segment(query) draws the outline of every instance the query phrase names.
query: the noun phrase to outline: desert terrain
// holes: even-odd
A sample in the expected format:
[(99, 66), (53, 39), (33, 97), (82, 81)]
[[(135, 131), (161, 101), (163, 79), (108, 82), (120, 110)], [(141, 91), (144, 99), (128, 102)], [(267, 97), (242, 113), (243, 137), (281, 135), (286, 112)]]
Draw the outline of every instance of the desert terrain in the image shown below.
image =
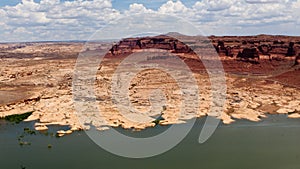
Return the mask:
[[(114, 127), (133, 128), (139, 130), (159, 124), (164, 125), (182, 123), (189, 119), (197, 117), (214, 116), (226, 124), (232, 123), (237, 119), (245, 119), (256, 121), (266, 118), (268, 114), (285, 114), (291, 118), (300, 118), (300, 70), (299, 59), (300, 37), (261, 35), (256, 36), (211, 36), (204, 40), (198, 37), (190, 37), (182, 36), (177, 38), (166, 36), (135, 38), (128, 38), (112, 44), (101, 42), (92, 42), (87, 44), (83, 42), (43, 42), (21, 43), (0, 43), (0, 117), (3, 118), (10, 115), (33, 112), (26, 121), (35, 121), (35, 130), (45, 130), (52, 125), (65, 125), (71, 128), (67, 131), (58, 131), (61, 135), (71, 133), (76, 130), (89, 129), (89, 124), (95, 126), (100, 130), (107, 129), (107, 125)], [(101, 118), (107, 122), (87, 118), (82, 122), (84, 114), (78, 114), (75, 109), (72, 85), (75, 66), (79, 54), (91, 53), (96, 56), (103, 47), (109, 49), (98, 67), (94, 84), (96, 93), (96, 102), (101, 112)], [(114, 75), (120, 64), (130, 55), (153, 49), (163, 50), (167, 54), (163, 56), (152, 57), (146, 58), (149, 63), (158, 65), (162, 61), (170, 63), (170, 71), (179, 77), (175, 79), (162, 70), (149, 68), (137, 73), (131, 81), (128, 90), (129, 99), (133, 109), (143, 112), (147, 119), (143, 122), (130, 119), (132, 111), (128, 109), (125, 116), (118, 109), (118, 104), (122, 103), (123, 95), (113, 90)], [(225, 103), (222, 107), (223, 111), (216, 113), (209, 111), (211, 107), (218, 105), (217, 101), (212, 99), (210, 78), (204, 63), (208, 56), (197, 56), (196, 53), (200, 53), (207, 48), (212, 48), (218, 55), (224, 69), (226, 84)], [(178, 114), (183, 97), (179, 83), (187, 83), (184, 74), (178, 66), (173, 56), (180, 58), (190, 69), (196, 81), (198, 88), (198, 93), (188, 93), (190, 98), (199, 98), (200, 101), (196, 111), (193, 109), (189, 110), (193, 105), (186, 104), (187, 111)], [(165, 102), (164, 106), (156, 107), (150, 103), (151, 91), (159, 88), (164, 96), (156, 98), (160, 102)], [(134, 65), (129, 65), (122, 67), (121, 72), (126, 73), (134, 71)], [(161, 116), (159, 121), (155, 120), (157, 116)]]

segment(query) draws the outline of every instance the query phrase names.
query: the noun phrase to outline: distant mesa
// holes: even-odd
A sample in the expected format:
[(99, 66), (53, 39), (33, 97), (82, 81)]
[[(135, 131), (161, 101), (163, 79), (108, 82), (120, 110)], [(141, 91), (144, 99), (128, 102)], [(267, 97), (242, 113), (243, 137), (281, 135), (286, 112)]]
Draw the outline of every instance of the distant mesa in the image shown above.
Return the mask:
[[(263, 59), (263, 60), (267, 59), (271, 61), (275, 59), (279, 60), (283, 57), (296, 57), (295, 64), (299, 63), (299, 57), (300, 39), (297, 37), (292, 37), (276, 35), (259, 35), (255, 36), (211, 36), (207, 37), (205, 44), (212, 44), (205, 47), (214, 47), (219, 56), (224, 57), (234, 58), (234, 59), (252, 63), (259, 63), (259, 60)], [(134, 51), (144, 49), (160, 49), (167, 50), (173, 53), (195, 54), (194, 50), (199, 48), (203, 48), (203, 43), (196, 38), (199, 36), (186, 36), (176, 32), (171, 32), (164, 35), (152, 36), (129, 38), (125, 38), (120, 41), (112, 46), (110, 50), (110, 54), (114, 56), (122, 55), (122, 54), (134, 52)], [(188, 39), (188, 42), (183, 42), (178, 39)]]
[[(126, 38), (121, 40), (121, 41), (111, 47), (110, 52), (112, 55), (116, 55), (126, 53), (132, 52), (135, 49), (160, 49), (169, 50), (173, 52), (174, 53), (193, 53), (192, 49), (182, 42), (170, 36), (166, 35), (160, 35), (152, 37), (131, 38)], [(177, 33), (176, 35), (181, 35)]]

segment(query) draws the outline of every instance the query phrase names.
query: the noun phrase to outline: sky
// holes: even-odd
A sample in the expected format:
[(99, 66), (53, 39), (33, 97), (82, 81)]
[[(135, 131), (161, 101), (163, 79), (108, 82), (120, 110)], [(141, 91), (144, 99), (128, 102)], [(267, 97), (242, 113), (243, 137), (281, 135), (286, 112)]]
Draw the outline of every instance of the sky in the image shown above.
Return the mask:
[[(131, 28), (140, 32), (144, 30), (150, 31), (151, 25), (157, 25), (157, 27), (167, 27), (162, 31), (168, 31), (172, 25), (177, 26), (174, 19), (168, 19), (159, 16), (168, 15), (186, 21), (201, 31), (202, 35), (253, 35), (264, 34), (287, 35), (300, 36), (300, 0), (198, 0), (99, 0), (0, 0), (0, 42), (42, 41), (84, 40), (88, 39), (96, 32), (107, 26), (122, 20), (123, 26), (115, 30), (120, 31)], [(137, 24), (131, 24), (122, 18), (134, 17), (136, 15), (142, 15), (150, 21), (146, 22), (140, 22)], [(134, 19), (129, 22), (138, 22)]]

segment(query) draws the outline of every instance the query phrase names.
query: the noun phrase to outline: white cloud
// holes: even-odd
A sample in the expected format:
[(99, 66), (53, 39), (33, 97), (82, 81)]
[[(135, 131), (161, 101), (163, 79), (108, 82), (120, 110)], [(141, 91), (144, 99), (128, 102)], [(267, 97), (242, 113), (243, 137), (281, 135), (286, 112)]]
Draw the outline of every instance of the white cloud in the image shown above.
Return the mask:
[(133, 3), (133, 5), (132, 3), (129, 7), (129, 10), (127, 10), (124, 12), (126, 16), (127, 15), (136, 14), (145, 13), (149, 13), (154, 12), (150, 9), (148, 9), (142, 4)]
[[(204, 0), (195, 2), (193, 6), (189, 7), (185, 6), (181, 1), (168, 1), (161, 5), (157, 10), (149, 9), (141, 2), (131, 4), (128, 9), (121, 12), (113, 8), (111, 0), (76, 0), (72, 1), (48, 0), (42, 0), (38, 3), (32, 0), (22, 0), (22, 2), (14, 6), (10, 6), (0, 7), (0, 37), (1, 41), (14, 41), (23, 40), (27, 41), (36, 40), (51, 40), (86, 39), (97, 30), (108, 24), (113, 23), (122, 16), (127, 16), (144, 13), (157, 14), (166, 14), (182, 18), (190, 22), (207, 34), (257, 34), (269, 32), (272, 33), (276, 32), (288, 34), (294, 34), (299, 35), (300, 15), (300, 0)], [(140, 25), (141, 31), (145, 25)], [(164, 21), (167, 22), (175, 22), (173, 21)], [(285, 27), (287, 24), (289, 28)]]
[(168, 1), (168, 2), (164, 4), (159, 8), (158, 12), (166, 14), (179, 13), (183, 13), (188, 11), (188, 8), (180, 1), (172, 2), (174, 1)]
[(60, 0), (41, 0), (40, 4), (43, 5), (51, 5), (49, 6), (55, 5), (60, 3)]
[(32, 36), (23, 35), (29, 41), (41, 38), (38, 40), (50, 40), (79, 39), (86, 39), (95, 31), (120, 16), (120, 12), (112, 8), (111, 0), (96, 0), (90, 1), (82, 0), (68, 1), (62, 2), (59, 0), (41, 0), (39, 4), (31, 0), (21, 0), (23, 1), (15, 6), (7, 6), (0, 8), (1, 22), (6, 24), (10, 29), (0, 35), (0, 37), (6, 41), (14, 41), (21, 36), (11, 32), (21, 27), (32, 33)]
[(282, 3), (286, 3), (289, 1), (287, 0), (244, 0), (248, 3), (253, 4), (267, 4)]
[(204, 2), (207, 6), (208, 8), (206, 9), (213, 11), (219, 11), (227, 9), (231, 6), (232, 6), (232, 5), (234, 1), (230, 0), (204, 0)]

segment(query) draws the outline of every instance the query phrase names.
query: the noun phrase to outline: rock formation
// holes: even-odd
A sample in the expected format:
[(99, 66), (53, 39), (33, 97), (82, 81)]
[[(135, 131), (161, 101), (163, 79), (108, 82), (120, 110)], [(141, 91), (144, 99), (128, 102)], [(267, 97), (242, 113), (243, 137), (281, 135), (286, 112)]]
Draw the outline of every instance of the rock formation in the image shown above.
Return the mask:
[(295, 61), (294, 66), (297, 65), (299, 65), (300, 63), (300, 53), (295, 57)]
[(231, 57), (233, 57), (234, 56), (232, 47), (228, 46), (227, 46), (225, 50), (225, 55)]
[(269, 58), (269, 60), (271, 60), (271, 56), (270, 52), (273, 48), (270, 44), (266, 45), (267, 44), (265, 44), (258, 46), (258, 48), (259, 52), (263, 55), (267, 55)]
[(241, 53), (240, 51), (237, 56), (237, 59), (247, 60), (248, 61), (250, 59), (255, 59), (255, 58), (259, 59), (259, 55), (257, 49), (255, 48), (244, 48)]
[(168, 50), (172, 51), (174, 53), (193, 53), (191, 48), (187, 46), (187, 45), (172, 37), (170, 37), (165, 35), (162, 35), (153, 37), (133, 38), (127, 38), (122, 40), (117, 44), (112, 46), (110, 50), (111, 54), (113, 55), (118, 54), (122, 54), (131, 52), (135, 49), (149, 49), (151, 48)]
[[(193, 37), (188, 40), (190, 48), (185, 44), (171, 37), (165, 36), (155, 36), (157, 37), (127, 38), (116, 44), (96, 43), (89, 44), (87, 52), (96, 53), (103, 45), (106, 49), (111, 48), (110, 52), (103, 59), (95, 78), (95, 93), (96, 103), (102, 111), (102, 116), (107, 122), (97, 121), (97, 113), (91, 115), (96, 119), (87, 119), (86, 114), (82, 114), (82, 118), (87, 123), (80, 123), (74, 104), (74, 98), (72, 94), (79, 91), (72, 91), (72, 80), (77, 57), (84, 44), (74, 43), (63, 44), (57, 43), (32, 43), (20, 48), (20, 44), (0, 44), (0, 117), (28, 112), (34, 112), (26, 121), (36, 121), (35, 126), (36, 130), (47, 130), (50, 125), (60, 125), (69, 126), (70, 130), (59, 131), (57, 135), (65, 135), (81, 129), (89, 129), (84, 124), (91, 124), (95, 126), (102, 126), (96, 129), (105, 130), (108, 126), (139, 129), (154, 126), (153, 120), (147, 123), (136, 123), (124, 117), (115, 106), (115, 100), (111, 99), (112, 89), (112, 78), (123, 58), (142, 49), (149, 49), (154, 48), (167, 50), (184, 59), (195, 77), (199, 88), (199, 93), (187, 92), (191, 98), (198, 96), (200, 100), (199, 111), (188, 110), (179, 116), (178, 111), (182, 101), (182, 93), (179, 86), (169, 74), (162, 71), (150, 69), (140, 72), (130, 81), (129, 95), (132, 106), (142, 112), (147, 112), (151, 106), (148, 97), (153, 89), (162, 89), (166, 96), (165, 108), (161, 108), (163, 120), (158, 123), (163, 124), (169, 124), (182, 123), (188, 119), (210, 115), (210, 107), (218, 104), (217, 100), (211, 100), (211, 86), (207, 69), (199, 60), (193, 59), (191, 49), (200, 50), (211, 45), (209, 40), (204, 43), (197, 38)], [(235, 37), (219, 37), (213, 36), (210, 40), (222, 49), (225, 43), (228, 48), (224, 55), (238, 54), (238, 58), (248, 62), (240, 62), (235, 59), (224, 57), (220, 57), (225, 72), (227, 93), (225, 93), (227, 99), (223, 111), (218, 118), (222, 119), (225, 124), (230, 123), (239, 118), (255, 121), (265, 118), (267, 113), (272, 114), (284, 113), (292, 118), (300, 118), (299, 69), (290, 69), (293, 64), (299, 64), (299, 54), (295, 58), (285, 58), (287, 48), (285, 44), (293, 40), (295, 44), (289, 46), (297, 49), (300, 44), (300, 37), (261, 36)], [(272, 51), (265, 50), (275, 56), (284, 58), (270, 62), (260, 58), (260, 64), (249, 64), (250, 59), (259, 58), (256, 47), (258, 42), (264, 43), (267, 50), (272, 45)], [(175, 67), (171, 71), (178, 76), (180, 81), (185, 82), (184, 72), (176, 69), (178, 65), (170, 63)], [(149, 58), (151, 64), (157, 64), (160, 59), (168, 59), (169, 55), (163, 56), (159, 55)], [(140, 64), (133, 65), (128, 64), (124, 72), (124, 77), (129, 77), (131, 68)], [(282, 71), (286, 72), (276, 76), (271, 73), (272, 77), (267, 76), (269, 71)], [(243, 40), (255, 42), (254, 47), (249, 49), (249, 43), (242, 44)], [(279, 40), (284, 43), (273, 44), (274, 40)], [(82, 102), (88, 102), (91, 98), (83, 98)], [(265, 75), (256, 79), (256, 73)], [(117, 82), (121, 81), (121, 77), (118, 77)], [(211, 61), (209, 57), (202, 58)], [(150, 113), (148, 117), (154, 117)], [(266, 51), (262, 48), (261, 53)], [(129, 111), (124, 113), (133, 114)]]
[(290, 42), (289, 45), (286, 55), (287, 56), (295, 56), (296, 53), (294, 47), (294, 42)]

